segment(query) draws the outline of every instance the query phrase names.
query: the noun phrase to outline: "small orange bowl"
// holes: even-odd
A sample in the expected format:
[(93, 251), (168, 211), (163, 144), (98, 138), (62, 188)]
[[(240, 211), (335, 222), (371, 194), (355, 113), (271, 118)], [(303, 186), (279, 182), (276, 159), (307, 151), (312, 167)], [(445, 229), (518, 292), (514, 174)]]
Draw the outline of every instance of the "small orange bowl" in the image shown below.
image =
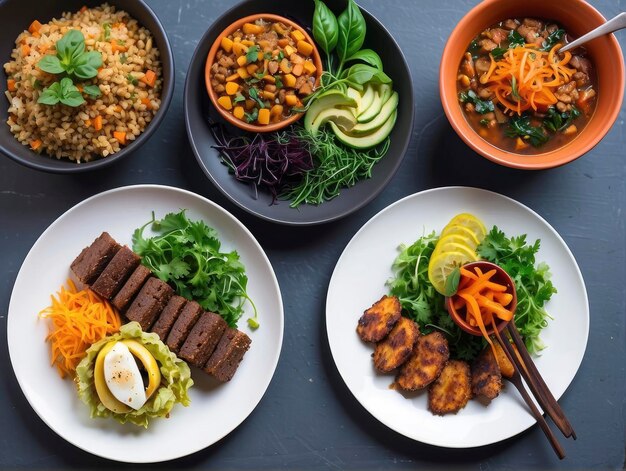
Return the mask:
[[(496, 283), (506, 286), (507, 288), (506, 292), (513, 296), (511, 303), (505, 307), (515, 313), (517, 303), (517, 298), (515, 286), (513, 281), (506, 271), (499, 266), (490, 262), (484, 261), (477, 261), (464, 265), (465, 268), (471, 271), (476, 267), (480, 268), (483, 273), (495, 269), (496, 272), (492, 279)], [(464, 316), (460, 314), (454, 306), (454, 296), (446, 298), (445, 304), (447, 311), (455, 323), (464, 331), (472, 335), (478, 336), (482, 336), (480, 329), (471, 325), (465, 321)], [(498, 332), (501, 332), (508, 323), (513, 321), (508, 321), (498, 320), (496, 325)], [(493, 327), (489, 327), (486, 332), (490, 335), (494, 333)]]
[(259, 19), (268, 20), (274, 22), (279, 22), (288, 25), (301, 32), (309, 43), (313, 45), (313, 51), (311, 55), (314, 64), (316, 68), (316, 86), (319, 84), (322, 73), (322, 62), (320, 54), (315, 43), (305, 29), (293, 21), (279, 15), (262, 13), (248, 16), (240, 19), (228, 26), (217, 38), (213, 44), (208, 54), (205, 69), (205, 83), (208, 94), (215, 108), (225, 120), (237, 127), (246, 131), (257, 133), (277, 131), (294, 123), (302, 117), (304, 113), (296, 113), (276, 123), (271, 123), (267, 125), (256, 125), (245, 122), (237, 118), (220, 106), (217, 101), (218, 97), (211, 85), (211, 67), (215, 60), (216, 55), (220, 47), (222, 39), (239, 29), (246, 23), (253, 23)]
[(584, 44), (590, 59), (596, 70), (598, 80), (596, 109), (590, 120), (576, 137), (561, 147), (551, 151), (532, 155), (524, 155), (502, 150), (480, 137), (467, 121), (458, 100), (457, 89), (457, 74), (463, 55), (474, 37), (484, 29), (508, 18), (530, 17), (553, 20), (559, 24), (571, 35), (578, 37), (606, 22), (605, 18), (591, 5), (582, 0), (555, 1), (533, 0), (520, 1), (502, 0), (484, 0), (466, 14), (451, 33), (442, 55), (439, 80), (440, 96), (445, 113), (452, 126), (463, 141), (475, 151), (493, 162), (509, 167), (534, 170), (556, 167), (572, 161), (589, 151), (603, 138), (613, 125), (621, 109), (625, 85), (624, 62), (621, 49), (614, 35), (606, 35)]

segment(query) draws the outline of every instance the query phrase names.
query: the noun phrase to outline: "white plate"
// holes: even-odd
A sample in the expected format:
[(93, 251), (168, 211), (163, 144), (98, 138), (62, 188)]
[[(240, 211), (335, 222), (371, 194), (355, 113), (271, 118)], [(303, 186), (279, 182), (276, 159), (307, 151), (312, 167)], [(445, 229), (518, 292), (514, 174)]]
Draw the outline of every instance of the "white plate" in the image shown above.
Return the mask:
[(363, 311), (388, 291), (385, 282), (392, 276), (391, 265), (398, 253), (397, 248), (401, 243), (411, 244), (423, 234), (441, 230), (454, 215), (468, 211), (482, 219), (489, 229), (495, 224), (508, 235), (528, 234), (528, 240), (541, 239), (541, 248), (536, 259), (546, 261), (551, 269), (553, 282), (558, 290), (546, 307), (554, 319), (541, 335), (547, 346), (535, 363), (557, 399), (562, 395), (574, 377), (584, 355), (588, 336), (589, 310), (585, 285), (575, 259), (563, 240), (545, 220), (524, 205), (498, 194), (473, 188), (450, 187), (426, 191), (409, 196), (384, 209), (363, 226), (346, 247), (335, 268), (329, 286), (326, 309), (327, 332), (332, 355), (340, 373), (353, 395), (374, 417), (397, 432), (418, 441), (443, 447), (460, 448), (476, 447), (502, 441), (523, 431), (536, 423), (517, 392), (509, 383), (488, 408), (473, 400), (456, 415), (436, 416), (427, 410), (427, 395), (424, 391), (409, 399), (389, 388), (395, 376), (375, 373), (371, 358), (373, 347), (361, 341), (355, 332), (357, 322)]
[[(10, 301), (8, 319), (8, 343), (11, 362), (21, 388), (33, 408), (45, 423), (67, 441), (95, 455), (124, 462), (159, 462), (188, 455), (211, 445), (236, 428), (252, 411), (261, 399), (269, 384), (277, 365), (283, 338), (283, 305), (277, 280), (268, 258), (251, 233), (229, 213), (212, 202), (196, 194), (175, 188), (152, 185), (141, 185), (116, 189), (99, 194), (75, 206), (60, 217), (42, 234), (28, 254), (17, 277)], [(191, 404), (188, 408), (177, 404), (172, 411), (170, 418), (153, 420), (147, 430), (130, 424), (122, 425), (111, 419), (90, 419), (88, 409), (78, 398), (71, 380), (61, 380), (49, 363), (49, 345), (44, 341), (48, 330), (46, 320), (38, 320), (38, 312), (50, 304), (50, 295), (58, 290), (68, 277), (70, 264), (83, 247), (87, 246), (104, 230), (119, 242), (131, 245), (132, 231), (149, 220), (154, 210), (157, 218), (184, 208), (191, 219), (202, 219), (217, 230), (224, 250), (237, 249), (249, 278), (248, 292), (258, 308), (260, 328), (253, 332), (248, 331), (246, 320), (251, 314), (249, 305), (239, 323), (239, 328), (247, 332), (253, 341), (232, 381), (216, 386), (205, 373), (192, 367), (192, 376), (196, 384), (190, 390)]]

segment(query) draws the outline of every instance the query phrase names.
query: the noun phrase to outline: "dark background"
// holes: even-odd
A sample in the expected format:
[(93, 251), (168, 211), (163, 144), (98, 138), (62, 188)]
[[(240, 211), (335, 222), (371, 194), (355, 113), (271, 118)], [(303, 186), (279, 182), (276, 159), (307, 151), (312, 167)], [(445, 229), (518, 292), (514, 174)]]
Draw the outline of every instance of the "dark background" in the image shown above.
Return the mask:
[[(285, 332), (282, 356), (270, 387), (258, 407), (241, 426), (211, 448), (162, 466), (174, 468), (457, 468), (624, 468), (625, 438), (626, 237), (624, 212), (626, 204), (626, 110), (624, 106), (612, 130), (593, 151), (565, 167), (539, 172), (525, 172), (497, 166), (470, 151), (455, 134), (443, 114), (438, 95), (438, 64), (446, 39), (457, 22), (476, 2), (464, 0), (360, 0), (360, 4), (376, 16), (391, 32), (405, 53), (413, 74), (415, 123), (412, 141), (401, 168), (386, 189), (369, 205), (339, 222), (308, 228), (290, 228), (259, 221), (231, 204), (203, 176), (190, 149), (184, 127), (182, 94), (188, 63), (198, 40), (214, 19), (236, 2), (232, 1), (153, 0), (149, 3), (163, 22), (173, 47), (176, 64), (176, 94), (165, 120), (150, 141), (134, 155), (109, 168), (76, 177), (39, 173), (0, 157), (0, 327), (3, 337), (0, 348), (0, 469), (120, 466), (80, 451), (56, 435), (33, 412), (19, 388), (11, 368), (6, 345), (6, 314), (12, 286), (23, 259), (43, 230), (66, 210), (89, 196), (114, 187), (142, 183), (156, 183), (182, 187), (208, 197), (229, 210), (251, 230), (267, 252), (280, 282), (285, 308)], [(456, 450), (432, 447), (402, 437), (376, 421), (354, 399), (335, 370), (325, 334), (324, 311), (326, 289), (336, 261), (353, 234), (373, 215), (399, 198), (430, 187), (464, 185), (489, 189), (510, 196), (537, 211), (562, 235), (577, 259), (586, 282), (591, 310), (590, 334), (586, 354), (578, 374), (560, 402), (578, 432), (578, 442), (562, 440), (568, 457), (559, 463), (538, 426), (502, 443), (476, 449)], [(592, 3), (608, 18), (626, 9), (625, 1), (597, 0)], [(617, 33), (622, 48), (626, 48), (626, 32)]]

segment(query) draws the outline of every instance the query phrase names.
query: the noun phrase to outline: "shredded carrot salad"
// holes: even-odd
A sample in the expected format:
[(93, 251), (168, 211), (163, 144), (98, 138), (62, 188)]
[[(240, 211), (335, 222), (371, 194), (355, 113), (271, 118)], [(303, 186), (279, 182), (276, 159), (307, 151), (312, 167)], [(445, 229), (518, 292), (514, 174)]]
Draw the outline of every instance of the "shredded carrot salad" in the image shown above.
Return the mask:
[(61, 378), (74, 375), (77, 366), (90, 346), (108, 335), (119, 331), (121, 324), (120, 316), (109, 303), (88, 289), (78, 291), (72, 280), (68, 279), (67, 283), (70, 288), (61, 287), (56, 296), (51, 295), (51, 305), (39, 313), (40, 318), (50, 318), (50, 332), (45, 339), (51, 343), (51, 365), (56, 366)]
[(513, 317), (513, 312), (505, 307), (510, 305), (513, 299), (513, 295), (507, 292), (507, 286), (491, 281), (496, 272), (495, 268), (484, 273), (479, 267), (475, 267), (473, 272), (461, 266), (461, 277), (458, 290), (452, 300), (454, 307), (458, 311), (465, 308), (465, 320), (470, 326), (479, 328), (483, 336), (492, 348), (495, 357), (498, 359), (494, 345), (487, 332), (486, 326), (495, 326), (496, 318), (505, 321), (510, 321)]
[(558, 100), (554, 93), (557, 88), (569, 82), (576, 69), (567, 67), (571, 58), (571, 53), (567, 50), (561, 58), (557, 52), (561, 45), (557, 44), (548, 52), (542, 51), (531, 45), (522, 46), (507, 50), (500, 60), (496, 61), (490, 53), (491, 64), (488, 71), (480, 77), (480, 82), (485, 85), (505, 108), (520, 115), (530, 108), (534, 110), (556, 104)]

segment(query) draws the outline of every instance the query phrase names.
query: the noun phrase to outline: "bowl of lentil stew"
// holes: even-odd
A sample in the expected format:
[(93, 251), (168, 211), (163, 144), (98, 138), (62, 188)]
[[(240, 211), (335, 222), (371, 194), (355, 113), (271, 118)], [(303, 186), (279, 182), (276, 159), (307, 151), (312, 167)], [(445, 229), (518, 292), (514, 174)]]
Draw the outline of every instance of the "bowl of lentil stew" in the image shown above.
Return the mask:
[(296, 111), (303, 106), (300, 99), (313, 93), (319, 82), (322, 72), (321, 57), (313, 40), (304, 28), (293, 21), (282, 16), (264, 13), (247, 16), (236, 21), (226, 28), (216, 39), (208, 54), (205, 69), (206, 88), (213, 105), (223, 118), (233, 125), (250, 132), (273, 132), (290, 125), (302, 117), (303, 113)]
[[(511, 32), (515, 31), (524, 47), (536, 47), (538, 52), (544, 45), (549, 46), (547, 38), (557, 30), (562, 29), (561, 43), (578, 37), (607, 21), (600, 13), (583, 0), (573, 0), (567, 3), (532, 0), (521, 3), (502, 0), (486, 0), (475, 7), (461, 20), (448, 39), (441, 61), (439, 82), (441, 99), (446, 116), (461, 139), (475, 151), (498, 164), (521, 169), (544, 169), (559, 166), (575, 160), (593, 148), (611, 128), (619, 113), (624, 95), (624, 62), (619, 44), (613, 35), (604, 36), (586, 44), (582, 54), (580, 49), (574, 50), (565, 67), (569, 69), (569, 76), (552, 92), (565, 100), (557, 99), (552, 115), (558, 115), (555, 121), (558, 133), (544, 126), (548, 112), (547, 107), (538, 105), (537, 116), (518, 116), (517, 109), (509, 110), (505, 121), (492, 110), (481, 109), (487, 113), (494, 112), (494, 118), (501, 133), (497, 140), (480, 134), (481, 128), (490, 135), (490, 120), (466, 109), (467, 102), (480, 107), (487, 102), (492, 102), (489, 98), (478, 95), (479, 89), (460, 82), (464, 63), (477, 37), (479, 47), (473, 60), (495, 54), (501, 58), (492, 62), (495, 67), (499, 66), (499, 60), (511, 53)], [(582, 114), (570, 120), (571, 104), (575, 104), (586, 92), (592, 92), (581, 108)], [(541, 139), (548, 137), (548, 142), (533, 146), (528, 135), (534, 129), (542, 133)], [(476, 73), (477, 80), (489, 73), (492, 63), (488, 60), (489, 68)], [(499, 40), (483, 35), (486, 31), (502, 36)], [(558, 49), (549, 48), (545, 53), (558, 57)], [(514, 149), (520, 134), (524, 149)], [(510, 126), (513, 115), (525, 120)], [(589, 81), (580, 80), (579, 72), (587, 73)], [(518, 129), (510, 130), (511, 139), (504, 132), (518, 124)], [(515, 27), (505, 27), (509, 20), (516, 22)], [(520, 84), (508, 82), (510, 90)], [(479, 88), (493, 84), (485, 82)], [(490, 51), (482, 51), (484, 44)], [(571, 135), (563, 135), (568, 128)], [(572, 60), (580, 62), (574, 67)]]
[[(155, 83), (156, 87), (150, 89), (139, 82), (139, 77), (135, 77), (139, 87), (146, 90), (146, 96), (152, 107), (156, 105), (150, 118), (136, 134), (130, 129), (126, 141), (114, 152), (105, 157), (93, 153), (90, 159), (80, 159), (80, 163), (67, 157), (58, 158), (53, 151), (47, 152), (41, 148), (37, 151), (19, 141), (15, 136), (7, 122), (12, 103), (4, 99), (0, 108), (0, 152), (21, 164), (38, 170), (55, 173), (73, 173), (89, 171), (108, 166), (130, 154), (144, 144), (157, 128), (164, 117), (173, 95), (174, 85), (174, 63), (171, 48), (164, 29), (155, 13), (141, 0), (124, 1), (114, 0), (105, 3), (101, 0), (66, 0), (62, 2), (37, 2), (33, 0), (10, 0), (0, 5), (0, 16), (13, 18), (11, 22), (4, 26), (0, 43), (0, 56), (2, 64), (10, 62), (16, 45), (16, 39), (36, 21), (43, 26), (54, 20), (66, 22), (68, 17), (75, 18), (78, 23), (81, 10), (108, 9), (115, 15), (123, 11), (133, 33), (139, 34), (131, 41), (117, 46), (142, 45), (137, 43), (143, 40), (143, 49), (146, 54), (147, 39), (151, 36), (152, 42), (151, 48), (158, 50), (158, 65), (160, 69)], [(9, 78), (5, 70), (0, 85), (0, 92), (4, 95), (8, 92)], [(121, 24), (113, 27), (113, 23), (106, 21), (112, 27), (109, 33), (113, 39), (124, 29)], [(113, 142), (112, 131), (123, 132), (112, 125), (107, 141)], [(74, 133), (79, 131), (76, 123), (70, 125)], [(108, 120), (104, 119), (102, 127), (106, 127)], [(135, 63), (129, 60), (125, 66), (129, 66)], [(103, 34), (108, 27), (101, 25)], [(108, 92), (105, 86), (103, 96)], [(96, 124), (92, 118), (90, 125)], [(83, 30), (82, 26), (73, 29)], [(141, 33), (146, 34), (142, 40)], [(90, 38), (85, 34), (86, 41)], [(125, 57), (129, 58), (128, 50)], [(100, 85), (99, 79), (95, 84)], [(113, 110), (114, 115), (119, 111)]]

